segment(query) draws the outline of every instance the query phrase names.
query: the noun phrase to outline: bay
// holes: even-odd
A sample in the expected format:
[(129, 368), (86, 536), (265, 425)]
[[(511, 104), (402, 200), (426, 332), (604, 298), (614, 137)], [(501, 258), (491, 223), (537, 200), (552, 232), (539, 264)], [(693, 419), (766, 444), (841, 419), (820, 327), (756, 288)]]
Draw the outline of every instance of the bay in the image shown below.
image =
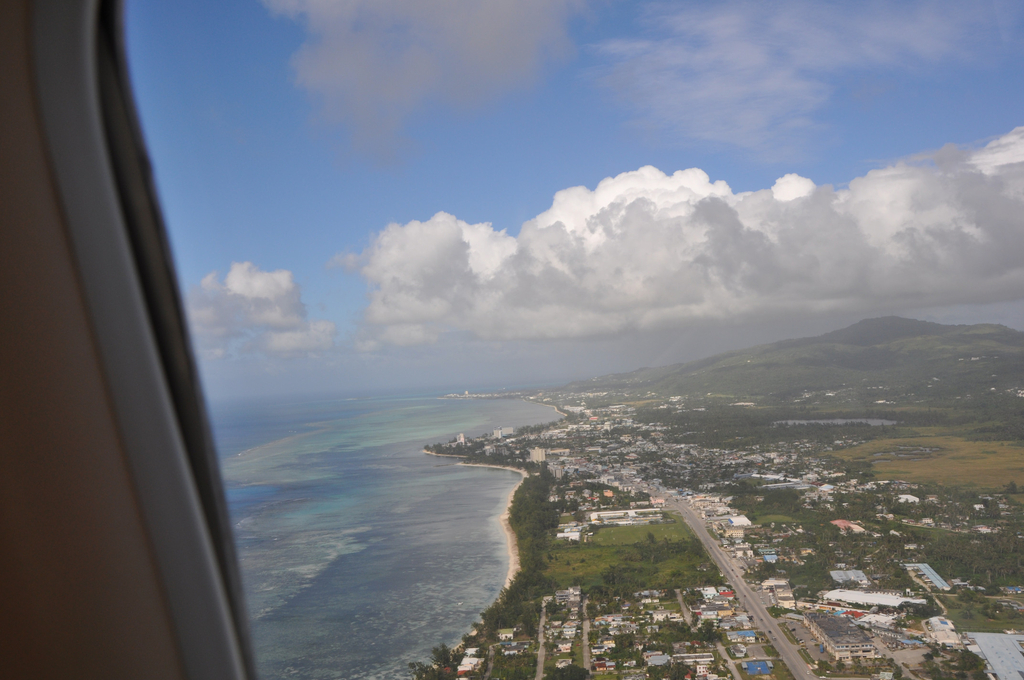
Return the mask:
[(503, 587), (508, 567), (506, 540), (497, 519), (520, 475), (511, 471), (454, 465), (454, 460), (422, 453), (423, 444), (447, 440), (462, 432), (474, 437), (502, 426), (547, 423), (559, 417), (550, 408), (515, 400), (439, 399), (431, 396), (365, 399), (321, 399), (215, 404), (211, 411), (243, 575), (260, 678), (348, 678), (369, 679), (408, 677), (408, 662), (425, 660), (435, 644), (456, 644)]

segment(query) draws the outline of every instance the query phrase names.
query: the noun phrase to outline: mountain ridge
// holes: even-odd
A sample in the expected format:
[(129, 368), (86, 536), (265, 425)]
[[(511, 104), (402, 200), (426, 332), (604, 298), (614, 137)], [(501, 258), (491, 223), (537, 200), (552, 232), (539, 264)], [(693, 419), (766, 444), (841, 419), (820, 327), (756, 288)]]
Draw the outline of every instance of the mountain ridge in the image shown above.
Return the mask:
[(700, 360), (659, 367), (644, 367), (628, 373), (613, 374), (568, 384), (565, 389), (577, 391), (609, 389), (633, 391), (645, 390), (660, 396), (706, 396), (710, 393), (725, 396), (788, 399), (805, 392), (877, 389), (912, 393), (926, 398), (953, 398), (983, 391), (1000, 392), (1024, 388), (1024, 333), (998, 324), (950, 325), (891, 316), (867, 319), (818, 336), (789, 339), (711, 356)]

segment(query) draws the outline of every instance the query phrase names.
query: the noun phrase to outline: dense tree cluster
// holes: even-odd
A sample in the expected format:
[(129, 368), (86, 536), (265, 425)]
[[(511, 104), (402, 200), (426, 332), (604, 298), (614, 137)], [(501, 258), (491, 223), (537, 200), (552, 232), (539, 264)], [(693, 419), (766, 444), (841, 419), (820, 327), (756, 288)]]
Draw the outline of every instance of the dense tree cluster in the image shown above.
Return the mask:
[[(703, 548), (696, 536), (686, 540), (657, 540), (650, 531), (645, 540), (635, 542), (622, 555), (620, 560), (608, 566), (601, 574), (603, 586), (596, 591), (601, 594), (626, 597), (635, 591), (652, 587), (660, 588), (670, 584), (659, 583), (657, 565), (668, 560), (684, 555), (703, 555)], [(717, 570), (706, 572), (706, 578), (699, 585), (720, 585), (721, 580), (720, 576)]]
[(553, 585), (544, 573), (550, 531), (558, 526), (558, 516), (554, 506), (548, 499), (554, 479), (545, 467), (540, 473), (526, 478), (516, 492), (510, 510), (510, 524), (517, 537), (520, 561), (520, 570), (509, 586), (503, 590), (494, 604), (482, 613), (485, 634), (493, 637), (498, 629), (520, 625), (529, 636), (536, 634), (540, 611), (537, 602), (541, 596), (553, 590)]
[(457, 667), (462, 655), (454, 651), (445, 644), (432, 648), (431, 664), (427, 665), (421, 662), (415, 662), (409, 664), (414, 680), (452, 680), (457, 677)]

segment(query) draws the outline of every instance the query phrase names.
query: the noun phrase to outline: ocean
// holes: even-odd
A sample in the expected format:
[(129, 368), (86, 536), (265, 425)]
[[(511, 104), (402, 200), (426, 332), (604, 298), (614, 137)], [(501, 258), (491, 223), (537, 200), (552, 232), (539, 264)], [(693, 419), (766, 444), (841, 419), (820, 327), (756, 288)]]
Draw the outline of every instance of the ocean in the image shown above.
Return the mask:
[(502, 589), (508, 568), (506, 539), (497, 519), (520, 475), (511, 471), (454, 465), (454, 460), (422, 453), (423, 444), (446, 441), (460, 432), (476, 437), (500, 426), (520, 426), (554, 421), (558, 416), (551, 408), (516, 400), (440, 399), (433, 396), (214, 404), (211, 412), (242, 569), (260, 678), (317, 678), (389, 679), (409, 677), (408, 662), (426, 660), (433, 645), (457, 643)]

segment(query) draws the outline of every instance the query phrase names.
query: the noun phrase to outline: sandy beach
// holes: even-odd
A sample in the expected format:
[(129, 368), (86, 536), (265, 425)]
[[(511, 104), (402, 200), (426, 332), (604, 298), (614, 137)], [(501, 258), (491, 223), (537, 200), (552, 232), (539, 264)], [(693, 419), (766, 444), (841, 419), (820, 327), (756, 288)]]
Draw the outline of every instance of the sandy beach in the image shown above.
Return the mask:
[[(509, 523), (510, 509), (514, 495), (522, 481), (521, 479), (511, 491), (508, 496), (504, 513), (500, 516), (499, 520), (506, 536), (507, 546), (509, 557), (509, 567), (504, 587), (508, 588), (520, 568), (517, 539)], [(522, 469), (505, 466), (475, 463), (462, 462), (457, 465), (505, 469), (520, 473), (524, 479), (530, 474)], [(552, 408), (557, 413), (564, 418), (568, 415), (558, 409), (555, 405), (535, 402), (523, 399), (522, 401)], [(461, 455), (437, 453), (424, 449), (423, 452), (430, 455), (455, 458), (465, 458)]]
[[(522, 478), (510, 492), (507, 498), (505, 510), (499, 519), (506, 536), (509, 564), (506, 580), (503, 587), (508, 588), (520, 568), (517, 539), (511, 527), (509, 519), (510, 515), (510, 509), (514, 495), (522, 483)], [(485, 467), (509, 470), (520, 473), (524, 479), (529, 476), (529, 473), (518, 468), (504, 466), (472, 463), (459, 463), (459, 465), (478, 467)]]
[(562, 417), (567, 417), (567, 414), (558, 409), (555, 405), (523, 399), (528, 403), (532, 403), (541, 406), (545, 406), (551, 408)]
[[(509, 566), (505, 582), (503, 587), (508, 588), (520, 568), (517, 540), (509, 522), (511, 504), (515, 493), (522, 481), (521, 479), (510, 492), (507, 498), (505, 510), (499, 519), (506, 536), (507, 547), (509, 558)], [(530, 474), (526, 471), (518, 468), (506, 466), (478, 463), (461, 462), (456, 465), (475, 467), (483, 467), (509, 470), (521, 474), (524, 479)], [(454, 454), (444, 454), (432, 452), (425, 449), (422, 452), (432, 455), (444, 457), (465, 458)]]
[(429, 455), (437, 456), (441, 457), (460, 458), (460, 459), (465, 458), (465, 456), (454, 454), (446, 454), (433, 452), (423, 448), (422, 452)]

